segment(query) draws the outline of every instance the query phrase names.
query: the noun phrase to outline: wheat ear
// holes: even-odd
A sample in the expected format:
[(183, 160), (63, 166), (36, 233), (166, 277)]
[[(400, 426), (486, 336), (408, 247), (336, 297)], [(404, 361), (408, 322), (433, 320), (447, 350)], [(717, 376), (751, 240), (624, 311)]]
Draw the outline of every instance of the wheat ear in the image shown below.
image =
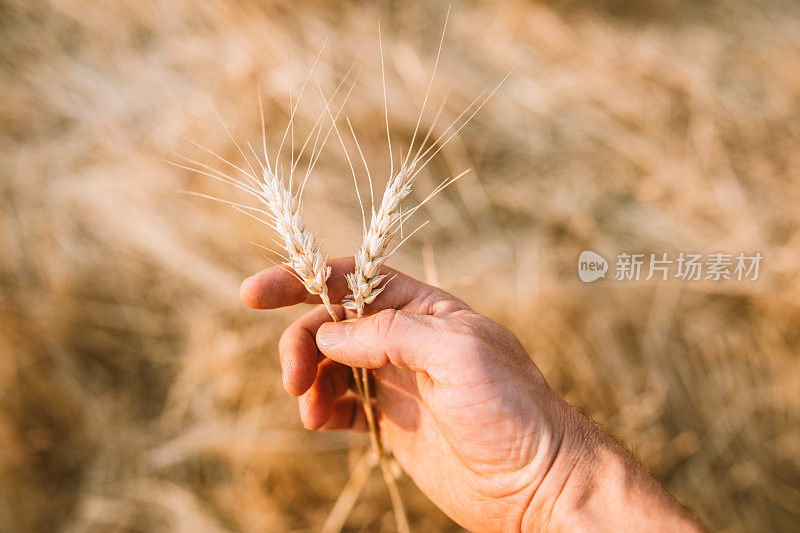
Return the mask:
[(267, 169), (263, 169), (259, 198), (268, 209), (271, 225), (281, 240), (282, 246), (287, 253), (286, 260), (283, 264), (291, 270), (303, 284), (309, 293), (318, 295), (333, 318), (338, 319), (332, 308), (326, 284), (331, 272), (330, 268), (326, 263), (327, 257), (323, 255), (316, 235), (309, 230), (303, 217), (302, 204), (299, 196), (292, 195), (286, 188), (279, 177)]
[[(278, 238), (272, 240), (280, 247), (281, 251), (261, 246), (281, 257), (284, 261), (279, 265), (298, 279), (310, 294), (318, 295), (333, 321), (339, 320), (330, 300), (326, 283), (332, 270), (327, 264), (327, 256), (322, 253), (321, 244), (316, 234), (309, 229), (303, 216), (302, 197), (305, 185), (334, 126), (354, 86), (354, 80), (336, 115), (330, 114), (333, 121), (322, 138), (325, 113), (321, 113), (301, 148), (296, 160), (293, 152), (289, 168), (289, 182), (288, 187), (277, 171), (281, 150), (291, 132), (292, 153), (294, 146), (294, 118), (304, 90), (313, 72), (313, 64), (294, 104), (290, 104), (291, 114), (275, 157), (274, 165), (270, 163), (267, 150), (265, 121), (262, 97), (259, 89), (258, 101), (261, 124), (263, 160), (248, 142), (247, 145), (259, 168), (258, 172), (217, 111), (213, 109), (223, 127), (246, 163), (246, 168), (242, 168), (202, 145), (192, 142), (224, 163), (244, 178), (238, 178), (195, 160), (176, 154), (194, 167), (166, 161), (171, 164), (215, 179), (234, 186), (257, 200), (264, 208), (259, 208), (189, 191), (184, 192), (226, 203), (272, 228)], [(297, 165), (313, 138), (309, 162), (305, 174), (296, 191), (292, 193), (292, 184)], [(350, 76), (349, 70), (334, 93), (334, 98)]]

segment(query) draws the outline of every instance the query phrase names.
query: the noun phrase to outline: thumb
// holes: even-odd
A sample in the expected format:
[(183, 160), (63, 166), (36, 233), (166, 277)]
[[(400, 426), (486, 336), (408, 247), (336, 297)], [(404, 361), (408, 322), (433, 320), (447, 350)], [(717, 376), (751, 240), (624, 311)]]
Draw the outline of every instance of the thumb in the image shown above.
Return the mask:
[(443, 332), (436, 326), (434, 317), (391, 309), (386, 309), (372, 316), (336, 323), (327, 321), (317, 331), (316, 340), (320, 351), (329, 358), (349, 366), (365, 368), (379, 368), (391, 363), (398, 367), (423, 372), (429, 364), (429, 358), (436, 352)]

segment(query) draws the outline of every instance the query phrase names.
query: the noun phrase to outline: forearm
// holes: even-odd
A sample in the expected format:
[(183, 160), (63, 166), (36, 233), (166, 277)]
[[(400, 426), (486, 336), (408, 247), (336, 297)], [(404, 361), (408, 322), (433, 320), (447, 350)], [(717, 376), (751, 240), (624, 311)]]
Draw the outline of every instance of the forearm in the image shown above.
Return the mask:
[(568, 417), (573, 419), (557, 457), (526, 512), (523, 527), (524, 531), (703, 531), (698, 522), (657, 483), (631, 455), (587, 419), (570, 407)]

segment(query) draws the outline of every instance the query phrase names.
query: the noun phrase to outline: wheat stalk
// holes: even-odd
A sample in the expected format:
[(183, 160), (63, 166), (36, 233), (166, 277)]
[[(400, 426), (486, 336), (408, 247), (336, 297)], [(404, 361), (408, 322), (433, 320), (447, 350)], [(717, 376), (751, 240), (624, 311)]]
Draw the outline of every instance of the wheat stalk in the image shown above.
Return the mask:
[[(370, 226), (365, 231), (361, 247), (354, 255), (355, 263), (354, 272), (345, 275), (351, 294), (341, 305), (355, 312), (358, 318), (364, 317), (365, 305), (372, 303), (385, 288), (386, 284), (381, 285), (388, 275), (381, 273), (381, 268), (389, 257), (409, 238), (425, 224), (421, 225), (391, 250), (390, 245), (396, 233), (400, 230), (403, 221), (409, 217), (424, 203), (445, 187), (465, 174), (466, 172), (444, 182), (431, 193), (426, 200), (407, 212), (402, 211), (402, 202), (411, 192), (416, 173), (414, 161), (408, 165), (403, 165), (388, 183), (377, 213), (372, 209)], [(392, 502), (398, 531), (402, 533), (410, 530), (400, 494), (392, 471), (390, 458), (383, 446), (371, 402), (369, 369), (354, 369), (355, 382), (360, 384), (362, 402), (370, 431), (373, 447), (378, 455), (382, 473), (388, 488)]]
[[(435, 141), (427, 144), (443, 108), (443, 103), (415, 154), (411, 157), (439, 62), (449, 14), (449, 8), (434, 66), (408, 150), (395, 174), (389, 123), (383, 48), (379, 27), (379, 39), (385, 122), (390, 165), (389, 177), (378, 210), (375, 210), (372, 178), (367, 163), (348, 118), (347, 122), (369, 179), (371, 206), (370, 224), (367, 228), (364, 209), (357, 183), (355, 188), (362, 214), (363, 228), (362, 246), (354, 253), (354, 272), (345, 275), (351, 294), (341, 303), (345, 308), (354, 312), (358, 318), (364, 317), (366, 305), (371, 304), (383, 291), (390, 280), (381, 270), (388, 258), (409, 238), (427, 223), (423, 223), (392, 248), (392, 243), (396, 234), (402, 231), (403, 223), (436, 195), (468, 172), (463, 172), (440, 183), (427, 197), (414, 207), (404, 212), (402, 203), (411, 194), (415, 178), (438, 153), (465, 127), (495, 93), (513, 70), (484, 98), (485, 92), (475, 98)], [(354, 369), (354, 376), (360, 393), (372, 440), (392, 502), (398, 531), (403, 532), (410, 530), (393, 472), (391, 457), (383, 447), (371, 402), (369, 369)], [(331, 117), (334, 128), (345, 152), (355, 182), (356, 176), (347, 150), (336, 125), (336, 120)], [(471, 114), (462, 123), (462, 119), (471, 110)]]

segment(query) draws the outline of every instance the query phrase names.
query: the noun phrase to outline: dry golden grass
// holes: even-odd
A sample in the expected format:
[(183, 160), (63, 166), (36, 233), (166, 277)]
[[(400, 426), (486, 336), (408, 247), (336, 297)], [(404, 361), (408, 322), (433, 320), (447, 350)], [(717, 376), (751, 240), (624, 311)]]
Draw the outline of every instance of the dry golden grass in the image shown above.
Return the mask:
[[(255, 87), (263, 85), (270, 124), (285, 125), (289, 89), (296, 89), (327, 34), (331, 36), (318, 76), (330, 90), (355, 62), (362, 72), (347, 109), (376, 176), (387, 176), (375, 26), (383, 21), (392, 130), (397, 141), (410, 141), (447, 6), (359, 3), (128, 1), (104, 2), (0, 2), (0, 382), (0, 523), (5, 531), (44, 531), (59, 526), (71, 531), (317, 530), (356, 461), (347, 434), (308, 434), (299, 425), (293, 401), (281, 391), (275, 339), (298, 310), (261, 313), (244, 309), (236, 296), (239, 280), (268, 264), (247, 241), (268, 242), (261, 226), (229, 208), (173, 193), (186, 188), (231, 198), (231, 190), (162, 163), (172, 148), (202, 159), (184, 135), (232, 158), (237, 154), (208, 106), (207, 94), (238, 136), (256, 140), (260, 134)], [(471, 2), (454, 5), (433, 102), (450, 93), (444, 113), (452, 119), (468, 101), (519, 62), (519, 67), (484, 110), (422, 174), (417, 199), (446, 176), (469, 166), (473, 171), (419, 214), (433, 222), (393, 259), (393, 265), (421, 277), (434, 271), (442, 285), (517, 332), (556, 389), (627, 442), (647, 468), (716, 530), (794, 531), (800, 526), (800, 361), (798, 357), (800, 216), (800, 7), (789, 1), (647, 2)], [(759, 251), (765, 256), (761, 279), (755, 283), (617, 282), (579, 283), (574, 264), (584, 248), (600, 252)], [(331, 255), (351, 255), (358, 245), (362, 224), (342, 152), (330, 143), (307, 190), (306, 211), (311, 227), (321, 227)], [(390, 507), (381, 479), (375, 474), (347, 523), (354, 530), (392, 530)], [(401, 485), (412, 525), (418, 531), (457, 530), (405, 479)], [(297, 121), (309, 127), (322, 108), (311, 98)]]

